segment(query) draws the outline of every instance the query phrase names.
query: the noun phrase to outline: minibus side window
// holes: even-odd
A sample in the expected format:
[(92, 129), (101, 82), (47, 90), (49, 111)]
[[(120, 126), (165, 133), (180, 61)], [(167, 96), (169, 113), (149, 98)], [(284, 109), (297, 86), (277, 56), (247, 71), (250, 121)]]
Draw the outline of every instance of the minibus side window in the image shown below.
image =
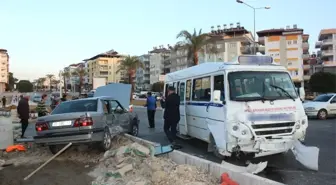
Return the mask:
[(225, 98), (224, 91), (224, 75), (217, 75), (219, 76), (214, 76), (214, 90), (219, 90), (221, 91), (221, 95), (220, 100), (223, 101), (224, 101), (224, 96)]
[(190, 101), (191, 87), (191, 80), (188, 80), (186, 84), (186, 101)]
[(210, 77), (202, 77), (204, 78), (195, 79), (193, 85), (193, 91), (192, 100), (195, 101), (210, 101), (211, 97), (211, 94), (210, 89), (211, 91)]
[(184, 96), (185, 83), (183, 81), (181, 84), (180, 82), (179, 88), (179, 92), (180, 102), (184, 102), (184, 98), (185, 94)]

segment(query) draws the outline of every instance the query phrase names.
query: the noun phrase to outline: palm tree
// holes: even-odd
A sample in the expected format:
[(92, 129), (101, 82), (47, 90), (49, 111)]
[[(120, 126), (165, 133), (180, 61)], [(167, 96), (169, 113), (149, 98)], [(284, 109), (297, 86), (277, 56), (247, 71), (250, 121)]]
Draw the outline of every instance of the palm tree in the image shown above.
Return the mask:
[(54, 77), (54, 75), (52, 74), (47, 74), (46, 76), (49, 81), (49, 90), (52, 91), (51, 86), (52, 80)]
[(62, 74), (64, 83), (63, 88), (64, 86), (64, 92), (67, 92), (67, 88), (66, 79), (70, 78), (71, 74), (67, 71), (64, 71)]
[(82, 89), (83, 83), (83, 78), (87, 73), (86, 69), (81, 67), (79, 68), (77, 68), (76, 71), (73, 72), (72, 75), (75, 76), (79, 77), (79, 92), (80, 94)]
[(132, 96), (134, 89), (134, 80), (133, 78), (136, 72), (136, 69), (139, 68), (143, 68), (144, 66), (142, 62), (140, 61), (138, 57), (134, 56), (127, 55), (123, 60), (120, 61), (117, 71), (115, 72), (118, 73), (122, 71), (126, 71), (126, 72), (128, 76), (128, 84), (131, 84), (131, 93), (130, 100), (132, 100)]
[(192, 34), (186, 30), (182, 30), (177, 36), (177, 38), (183, 38), (185, 39), (183, 45), (187, 50), (188, 52), (188, 59), (192, 58), (193, 62), (194, 65), (198, 65), (199, 61), (198, 54), (198, 52), (203, 51), (204, 51), (204, 48), (209, 42), (210, 41), (208, 36), (207, 35), (202, 33), (202, 29), (199, 30), (198, 35), (196, 29), (194, 29), (194, 33)]
[(41, 88), (44, 88), (44, 83), (46, 79), (45, 77), (42, 77), (38, 79), (38, 83)]

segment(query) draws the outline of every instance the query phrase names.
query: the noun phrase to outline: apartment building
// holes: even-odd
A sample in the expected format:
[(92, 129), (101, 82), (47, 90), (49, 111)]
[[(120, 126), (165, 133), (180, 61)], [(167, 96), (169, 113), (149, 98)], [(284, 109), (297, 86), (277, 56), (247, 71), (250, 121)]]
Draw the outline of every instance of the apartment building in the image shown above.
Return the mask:
[(136, 82), (135, 86), (137, 90), (149, 90), (151, 89), (150, 80), (150, 56), (149, 54), (146, 54), (139, 56), (139, 59), (142, 63), (143, 64), (143, 68), (138, 68), (136, 71)]
[(0, 49), (0, 67), (1, 71), (0, 74), (0, 93), (3, 92), (5, 92), (6, 88), (6, 83), (8, 83), (9, 67), (9, 57), (8, 53), (6, 49)]
[(110, 51), (96, 55), (88, 59), (83, 60), (87, 63), (88, 79), (88, 84), (92, 86), (93, 80), (93, 78), (97, 77), (102, 78), (106, 78), (106, 82), (109, 83), (119, 83), (127, 80), (125, 76), (127, 76), (125, 72), (123, 71), (117, 73), (118, 68), (120, 60), (122, 60), (122, 55), (118, 54), (119, 53), (113, 50), (110, 50)]
[(305, 82), (307, 83), (310, 77), (309, 72), (310, 68), (309, 61), (310, 57), (309, 52), (309, 43), (308, 45), (309, 36), (308, 34), (304, 34), (304, 30), (300, 28), (299, 29), (295, 23), (293, 27), (287, 26), (286, 28), (274, 29), (262, 30), (257, 32), (259, 39), (258, 38), (259, 44), (265, 45), (265, 54), (273, 57), (274, 61), (286, 67), (290, 72), (292, 79), (296, 85), (301, 84), (303, 87)]
[(333, 29), (322, 29), (319, 34), (318, 39), (318, 40), (315, 45), (315, 48), (320, 50), (318, 52), (318, 57), (320, 57), (323, 62), (323, 65), (329, 65), (336, 66), (336, 28), (331, 28)]
[(171, 52), (171, 51), (162, 45), (158, 47), (154, 47), (152, 51), (149, 51), (150, 56), (149, 57), (150, 70), (149, 68), (150, 76), (150, 84), (154, 84), (155, 83), (163, 80), (161, 76), (165, 74), (164, 67), (164, 61), (169, 60), (169, 59)]
[(65, 78), (65, 83), (67, 87), (67, 89), (73, 89), (74, 87), (75, 86), (79, 84), (79, 77), (75, 75), (72, 75), (76, 72), (77, 68), (83, 65), (83, 63), (75, 63), (77, 64), (72, 64), (67, 67), (64, 68), (64, 72), (69, 73), (70, 76)]
[[(207, 34), (210, 44), (204, 46), (203, 50), (198, 53), (199, 59), (199, 63), (210, 62), (217, 62), (232, 61), (236, 57), (242, 54), (252, 54), (252, 49), (253, 37), (251, 33), (243, 27), (238, 22), (235, 27), (233, 23), (229, 24), (230, 28), (225, 23), (222, 28), (219, 24), (216, 30), (213, 25), (211, 28), (211, 32)], [(176, 46), (175, 47), (169, 46), (171, 50), (171, 57), (165, 61), (165, 72), (167, 73), (176, 71), (184, 69), (193, 65), (193, 60), (188, 60), (187, 56), (188, 52), (185, 48)], [(257, 47), (256, 51), (259, 51), (259, 48)]]

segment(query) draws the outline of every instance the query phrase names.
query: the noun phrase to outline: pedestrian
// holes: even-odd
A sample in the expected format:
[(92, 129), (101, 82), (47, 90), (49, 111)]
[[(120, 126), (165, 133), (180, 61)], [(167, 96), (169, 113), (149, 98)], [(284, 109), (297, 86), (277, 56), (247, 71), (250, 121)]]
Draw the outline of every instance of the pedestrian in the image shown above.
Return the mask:
[(65, 94), (64, 93), (61, 99), (61, 102), (63, 102), (67, 101), (67, 95)]
[(26, 98), (21, 98), (18, 104), (17, 111), (18, 115), (20, 119), (21, 125), (22, 135), (21, 133), (21, 138), (24, 138), (24, 134), (27, 128), (29, 123), (28, 121), (30, 116), (29, 117), (30, 110), (28, 101), (28, 97), (24, 97)]
[(147, 107), (147, 113), (149, 125), (149, 128), (155, 128), (155, 114), (157, 106), (156, 103), (156, 98), (152, 96), (152, 93), (150, 92), (147, 93), (147, 98), (146, 102), (145, 107)]
[(4, 95), (2, 99), (2, 104), (3, 108), (5, 108), (7, 99), (6, 98)]
[(38, 112), (38, 117), (46, 116), (49, 112), (47, 109), (46, 105), (45, 104), (45, 103), (47, 99), (47, 95), (45, 94), (43, 94), (41, 100), (38, 104), (36, 110), (37, 114)]
[(171, 87), (168, 88), (168, 95), (165, 99), (164, 106), (165, 107), (164, 114), (164, 131), (168, 139), (172, 144), (173, 146), (176, 145), (176, 141), (177, 127), (178, 123), (180, 120), (180, 113), (179, 109), (180, 103), (180, 97), (175, 92), (175, 88), (171, 86)]

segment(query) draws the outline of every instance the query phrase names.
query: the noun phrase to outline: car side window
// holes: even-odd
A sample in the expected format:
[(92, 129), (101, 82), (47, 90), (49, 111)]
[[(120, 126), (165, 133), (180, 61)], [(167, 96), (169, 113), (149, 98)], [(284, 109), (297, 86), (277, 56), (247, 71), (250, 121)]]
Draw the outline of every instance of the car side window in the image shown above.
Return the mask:
[(330, 102), (331, 103), (336, 104), (336, 95), (335, 95)]
[(121, 109), (121, 108), (118, 103), (119, 102), (117, 102), (113, 100), (111, 100), (110, 103), (111, 112), (115, 111), (117, 109)]

